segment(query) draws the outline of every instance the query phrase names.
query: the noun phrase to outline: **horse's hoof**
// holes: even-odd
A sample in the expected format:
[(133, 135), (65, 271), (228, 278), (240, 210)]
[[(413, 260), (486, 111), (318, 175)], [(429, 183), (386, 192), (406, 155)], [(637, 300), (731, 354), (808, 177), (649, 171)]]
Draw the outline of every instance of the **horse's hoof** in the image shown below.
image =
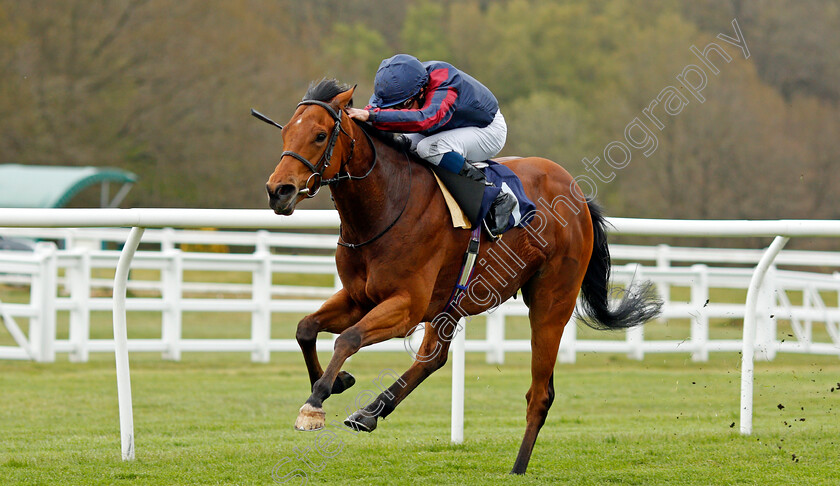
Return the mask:
[(354, 385), (356, 381), (352, 374), (346, 371), (340, 371), (337, 376), (332, 388), (331, 394), (339, 394), (348, 389)]
[(295, 429), (301, 431), (314, 431), (322, 429), (325, 427), (325, 413), (323, 409), (314, 407), (307, 403), (306, 403), (300, 408), (299, 415), (295, 422)]
[(358, 431), (371, 432), (376, 429), (378, 417), (367, 415), (358, 410), (344, 420), (344, 425), (352, 429)]

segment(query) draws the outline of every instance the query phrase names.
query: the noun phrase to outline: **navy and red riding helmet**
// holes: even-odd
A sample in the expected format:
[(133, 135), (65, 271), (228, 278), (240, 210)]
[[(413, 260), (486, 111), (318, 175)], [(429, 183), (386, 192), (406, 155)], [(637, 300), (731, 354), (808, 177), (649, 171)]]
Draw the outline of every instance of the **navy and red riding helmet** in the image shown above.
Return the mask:
[(417, 95), (428, 81), (429, 76), (423, 64), (416, 58), (407, 54), (398, 54), (382, 61), (377, 71), (374, 82), (374, 94), (370, 101), (372, 107), (385, 108), (399, 104)]

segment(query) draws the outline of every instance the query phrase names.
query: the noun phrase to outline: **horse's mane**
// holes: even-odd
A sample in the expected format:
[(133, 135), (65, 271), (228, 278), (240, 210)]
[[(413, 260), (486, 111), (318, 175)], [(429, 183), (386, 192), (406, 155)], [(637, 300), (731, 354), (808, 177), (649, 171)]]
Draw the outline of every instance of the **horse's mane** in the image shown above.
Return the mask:
[[(351, 89), (351, 86), (342, 83), (335, 79), (322, 78), (320, 81), (315, 81), (311, 82), (302, 100), (306, 101), (310, 100), (328, 102), (339, 94)], [(374, 127), (369, 123), (357, 122), (368, 134), (387, 145), (398, 150), (403, 150), (404, 146), (395, 139), (395, 134), (390, 132), (385, 132)]]

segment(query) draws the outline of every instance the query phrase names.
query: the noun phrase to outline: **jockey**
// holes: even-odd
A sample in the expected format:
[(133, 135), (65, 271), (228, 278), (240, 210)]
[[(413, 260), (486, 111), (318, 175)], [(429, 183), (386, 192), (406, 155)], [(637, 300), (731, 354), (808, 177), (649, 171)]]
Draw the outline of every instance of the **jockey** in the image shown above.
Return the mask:
[[(415, 57), (405, 54), (398, 54), (382, 61), (375, 76), (374, 93), (365, 109), (347, 108), (349, 116), (361, 121), (368, 121), (379, 130), (404, 133), (419, 156), (440, 168), (475, 181), (485, 182), (484, 174), (470, 163), (489, 159), (500, 152), (506, 140), (507, 128), (496, 99), (489, 89), (469, 75), (447, 63), (438, 61), (421, 62)], [(501, 192), (490, 207), (489, 230), (495, 237), (507, 226), (508, 217), (516, 204), (515, 198), (506, 192)]]

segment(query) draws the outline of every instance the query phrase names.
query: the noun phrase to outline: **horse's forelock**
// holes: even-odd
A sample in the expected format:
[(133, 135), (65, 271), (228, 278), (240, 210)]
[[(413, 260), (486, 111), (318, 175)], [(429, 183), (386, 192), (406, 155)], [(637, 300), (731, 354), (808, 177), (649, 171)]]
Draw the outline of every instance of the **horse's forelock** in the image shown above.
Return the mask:
[(335, 79), (328, 79), (324, 78), (317, 82), (314, 81), (310, 84), (308, 89), (302, 100), (305, 101), (311, 100), (315, 101), (330, 102), (335, 96), (350, 89), (351, 87), (340, 82)]

